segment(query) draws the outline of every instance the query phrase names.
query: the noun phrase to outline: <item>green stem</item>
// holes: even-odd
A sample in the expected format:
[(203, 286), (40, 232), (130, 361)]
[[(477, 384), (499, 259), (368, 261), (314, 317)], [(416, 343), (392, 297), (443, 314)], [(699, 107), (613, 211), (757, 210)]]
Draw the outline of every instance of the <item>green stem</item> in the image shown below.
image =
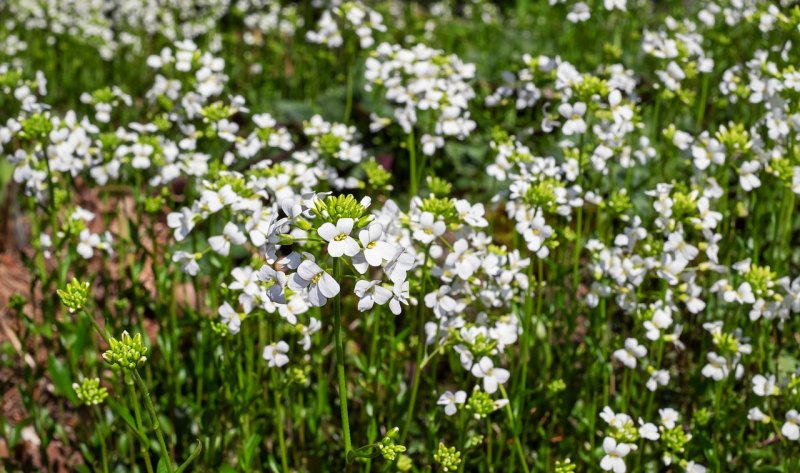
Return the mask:
[(406, 419), (399, 441), (402, 445), (404, 443), (412, 422), (414, 409), (419, 388), (423, 364), (425, 344), (425, 336), (423, 314), (423, 310), (424, 304), (423, 300), (427, 290), (426, 286), (427, 278), (424, 273), (427, 269), (430, 251), (430, 243), (425, 250), (425, 260), (422, 267), (423, 272), (420, 287), (419, 297), (417, 299), (417, 315), (418, 331), (417, 350), (416, 365), (409, 404), (406, 415)]
[(106, 443), (106, 439), (107, 429), (103, 418), (100, 412), (99, 408), (95, 407), (94, 412), (96, 416), (96, 424), (98, 429), (98, 433), (100, 438), (101, 456), (102, 471), (105, 473), (109, 473), (108, 464), (108, 459)]
[(407, 136), (407, 147), (409, 152), (410, 162), (410, 181), (409, 186), (410, 192), (410, 196), (414, 196), (417, 195), (417, 177), (416, 148), (416, 144), (413, 127)]
[(353, 69), (354, 71), (354, 65), (350, 64), (348, 68), (347, 76), (346, 97), (345, 113), (344, 116), (343, 123), (348, 124), (352, 110), (353, 99), (354, 77)]
[[(524, 472), (529, 473), (529, 469), (527, 463), (522, 447), (521, 443), (515, 429), (512, 429), (515, 447), (518, 455)], [(503, 397), (507, 402), (505, 407), (509, 420), (509, 422), (512, 426), (515, 425), (514, 415), (510, 405), (511, 404), (506, 391), (502, 385), (498, 386)]]
[(137, 371), (133, 369), (133, 376), (144, 396), (146, 408), (147, 408), (152, 421), (154, 431), (155, 431), (161, 451), (161, 457), (164, 462), (166, 462), (168, 473), (173, 473), (173, 463), (170, 457), (169, 451), (166, 446), (159, 420), (156, 412), (146, 384)]
[(701, 130), (707, 104), (707, 99), (709, 87), (710, 76), (709, 72), (705, 74), (703, 74), (701, 95), (700, 99), (698, 103), (698, 107), (696, 121), (696, 126), (698, 130)]
[(197, 446), (186, 460), (180, 467), (175, 470), (175, 473), (181, 473), (186, 470), (191, 463), (198, 457), (202, 450), (202, 442), (197, 441)]
[[(337, 294), (334, 300), (334, 333), (336, 360), (336, 368), (339, 387), (340, 410), (345, 447), (345, 459), (347, 459), (352, 448), (347, 403), (347, 386), (345, 374), (344, 357), (341, 322), (341, 294)], [(334, 278), (338, 282), (342, 280), (340, 262), (338, 258), (334, 258)]]
[[(146, 439), (142, 422), (139, 401), (136, 395), (135, 389), (132, 382), (129, 379), (127, 375), (125, 382), (129, 396), (129, 401), (134, 411), (134, 416), (138, 433), (140, 437), (144, 436)], [(149, 473), (153, 473), (153, 469), (148, 450), (148, 446), (143, 439), (140, 439), (140, 452), (145, 461), (146, 471)]]
[[(290, 471), (288, 465), (288, 457), (286, 451), (284, 427), (284, 422), (285, 416), (283, 403), (282, 403), (280, 390), (275, 390), (273, 396), (276, 412), (277, 412), (276, 421), (278, 433), (279, 447), (281, 455), (281, 459), (282, 471), (286, 472)], [(273, 385), (278, 386), (279, 384), (276, 376), (273, 375)]]

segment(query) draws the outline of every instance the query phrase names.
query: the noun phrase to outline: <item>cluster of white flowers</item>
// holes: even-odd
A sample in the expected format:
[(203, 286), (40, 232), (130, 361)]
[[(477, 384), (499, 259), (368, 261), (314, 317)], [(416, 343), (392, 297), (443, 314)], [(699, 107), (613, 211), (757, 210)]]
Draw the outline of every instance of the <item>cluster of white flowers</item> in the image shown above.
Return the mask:
[(663, 408), (658, 410), (659, 418), (658, 425), (638, 418), (638, 427), (630, 416), (624, 413), (615, 413), (610, 407), (606, 406), (599, 416), (606, 422), (608, 428), (603, 444), (604, 455), (600, 462), (601, 470), (617, 473), (624, 473), (628, 471), (625, 459), (631, 452), (638, 449), (637, 440), (643, 439), (655, 444), (654, 448), (662, 451), (662, 459), (665, 466), (676, 464), (688, 473), (704, 473), (708, 470), (702, 465), (684, 458), (684, 447), (692, 438), (691, 434), (685, 432), (683, 427), (680, 423), (680, 414), (672, 408)]
[(367, 81), (366, 90), (380, 89), (384, 91), (386, 99), (396, 106), (393, 117), (407, 134), (419, 126), (423, 134), (421, 140), (425, 154), (432, 155), (436, 149), (444, 146), (444, 138), (453, 137), (464, 140), (477, 126), (470, 118), (469, 103), (476, 95), (469, 82), (475, 76), (475, 65), (463, 63), (456, 55), (446, 55), (441, 51), (419, 44), (409, 49), (383, 42), (366, 61), (365, 77)]
[(316, 25), (316, 29), (308, 31), (306, 35), (307, 40), (313, 43), (322, 44), (330, 48), (339, 48), (345, 44), (345, 35), (348, 31), (356, 34), (361, 49), (370, 49), (375, 43), (375, 32), (386, 32), (386, 27), (383, 23), (383, 15), (368, 7), (359, 1), (347, 1), (323, 11)]
[(33, 31), (46, 38), (49, 44), (54, 44), (57, 36), (67, 34), (71, 39), (79, 41), (89, 47), (95, 47), (103, 59), (110, 60), (122, 50), (128, 48), (138, 52), (148, 36), (160, 35), (170, 40), (185, 38), (194, 38), (213, 30), (217, 25), (220, 18), (228, 12), (231, 0), (164, 0), (156, 2), (142, 2), (138, 0), (88, 0), (72, 1), (50, 0), (12, 0), (4, 2), (9, 14), (6, 25), (12, 30)]
[(707, 55), (703, 47), (703, 34), (698, 32), (696, 23), (688, 19), (680, 21), (670, 17), (664, 23), (665, 29), (658, 31), (644, 31), (642, 42), (642, 50), (648, 55), (660, 61), (663, 65), (663, 69), (656, 69), (655, 74), (665, 91), (684, 100), (689, 101), (683, 81), (692, 79), (698, 74), (710, 74), (714, 68), (714, 60)]
[(270, 35), (277, 33), (284, 37), (292, 37), (297, 29), (302, 28), (304, 20), (298, 14), (296, 5), (291, 4), (285, 5), (273, 0), (237, 0), (233, 9), (243, 15), (243, 23), (246, 29), (243, 35), (243, 40), (247, 45), (256, 46), (263, 46)]

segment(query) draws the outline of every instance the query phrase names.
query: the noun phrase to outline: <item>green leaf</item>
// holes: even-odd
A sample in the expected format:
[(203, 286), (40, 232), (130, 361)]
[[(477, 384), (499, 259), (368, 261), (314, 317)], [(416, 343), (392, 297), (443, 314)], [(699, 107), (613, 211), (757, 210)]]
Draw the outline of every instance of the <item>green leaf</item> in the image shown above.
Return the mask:
[(157, 465), (157, 473), (168, 473), (168, 465), (166, 460), (162, 457), (159, 461)]
[(65, 365), (52, 355), (50, 355), (47, 362), (48, 368), (48, 372), (58, 392), (68, 398), (73, 404), (77, 404), (78, 402), (77, 396), (72, 388), (72, 379), (70, 374)]
[(121, 405), (112, 399), (107, 397), (106, 402), (117, 415), (125, 421), (137, 437), (142, 441), (149, 445), (149, 440), (140, 433), (133, 418), (126, 408)]
[(244, 460), (245, 466), (249, 467), (252, 462), (255, 452), (259, 445), (261, 440), (261, 436), (257, 434), (251, 434), (246, 442), (244, 452)]

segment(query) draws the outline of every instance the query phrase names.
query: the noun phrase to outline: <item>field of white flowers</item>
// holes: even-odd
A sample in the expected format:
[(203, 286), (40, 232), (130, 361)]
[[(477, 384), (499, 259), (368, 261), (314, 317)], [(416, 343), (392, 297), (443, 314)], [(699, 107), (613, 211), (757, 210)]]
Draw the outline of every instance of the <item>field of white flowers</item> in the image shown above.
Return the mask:
[(793, 0), (516, 0), (382, 1), (161, 0), (0, 0), (0, 472), (485, 472), (800, 472), (800, 127), (800, 4)]

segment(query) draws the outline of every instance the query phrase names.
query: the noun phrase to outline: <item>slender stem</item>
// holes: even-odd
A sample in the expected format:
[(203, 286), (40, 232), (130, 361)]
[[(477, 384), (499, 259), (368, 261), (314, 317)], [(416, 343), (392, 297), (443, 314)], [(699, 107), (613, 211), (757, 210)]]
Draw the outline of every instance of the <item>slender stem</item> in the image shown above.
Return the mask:
[(108, 457), (107, 452), (106, 441), (107, 429), (103, 418), (99, 408), (95, 407), (94, 412), (96, 416), (96, 424), (98, 428), (98, 432), (100, 437), (101, 457), (101, 461), (102, 467), (104, 473), (109, 473), (108, 464)]
[[(515, 429), (512, 429), (514, 441), (516, 449), (518, 455), (524, 472), (529, 473), (529, 469), (527, 463), (522, 447), (521, 443)], [(499, 387), (502, 395), (507, 402), (505, 407), (511, 426), (515, 425), (514, 416), (513, 412), (510, 406), (510, 402), (508, 396), (504, 387), (501, 384)]]
[(197, 458), (202, 451), (202, 442), (197, 441), (197, 446), (190, 455), (179, 468), (176, 469), (175, 473), (181, 473), (186, 470), (191, 463)]
[(133, 370), (133, 376), (144, 395), (145, 403), (152, 421), (153, 427), (157, 437), (161, 451), (161, 458), (166, 462), (168, 473), (173, 473), (173, 463), (170, 457), (169, 450), (167, 449), (160, 423), (147, 387), (144, 381), (136, 370)]
[[(533, 289), (533, 266), (532, 262), (535, 255), (533, 252), (529, 252), (531, 260), (529, 263), (527, 272), (528, 286), (525, 296), (525, 300), (524, 307), (520, 315), (522, 326), (522, 342), (521, 344), (522, 364), (519, 389), (517, 390), (516, 403), (518, 410), (523, 405), (522, 399), (526, 390), (527, 376), (530, 354), (531, 350), (529, 349), (531, 337), (531, 320), (533, 317), (533, 299), (532, 295)], [(514, 425), (513, 428), (517, 430), (522, 426)], [(537, 321), (539, 316), (537, 312)], [(541, 260), (539, 262), (541, 266)]]
[(426, 286), (427, 280), (425, 273), (428, 263), (430, 251), (430, 243), (425, 250), (425, 259), (422, 269), (422, 277), (419, 295), (417, 299), (417, 320), (418, 326), (417, 355), (417, 359), (409, 404), (406, 415), (406, 420), (401, 434), (399, 440), (401, 444), (405, 441), (407, 435), (413, 418), (413, 414), (419, 387), (423, 363), (425, 344), (425, 336), (423, 314), (423, 299), (427, 290)]
[[(139, 436), (143, 436), (144, 430), (141, 418), (141, 413), (138, 399), (132, 382), (126, 377), (125, 385), (126, 384), (129, 396), (129, 401), (134, 411), (134, 417), (136, 422), (136, 426), (139, 432)], [(148, 451), (148, 447), (144, 441), (145, 440), (140, 440), (140, 452), (145, 461), (146, 469), (148, 473), (153, 473), (153, 469)]]
[[(285, 442), (284, 423), (285, 416), (283, 403), (282, 403), (280, 390), (276, 389), (273, 394), (274, 403), (277, 414), (276, 419), (278, 434), (279, 447), (281, 455), (281, 459), (282, 471), (286, 472), (290, 471), (288, 465), (288, 459)], [(277, 377), (273, 374), (273, 385), (277, 387), (279, 385)]]
[(352, 109), (353, 99), (354, 77), (354, 71), (355, 65), (352, 63), (348, 65), (347, 79), (346, 94), (346, 99), (345, 112), (343, 121), (346, 125), (348, 123), (351, 115)]
[[(337, 294), (334, 300), (334, 333), (336, 360), (336, 366), (339, 389), (340, 408), (342, 425), (345, 447), (345, 459), (347, 459), (352, 448), (347, 402), (347, 386), (345, 374), (344, 355), (341, 322), (341, 294)], [(334, 277), (337, 281), (341, 281), (341, 266), (338, 258), (334, 258)]]
[(103, 339), (107, 346), (109, 341), (106, 332), (99, 325), (92, 314), (90, 314), (88, 310), (83, 309), (81, 312), (87, 317), (96, 331)]
[(702, 84), (701, 95), (698, 105), (696, 120), (696, 126), (698, 130), (702, 129), (702, 125), (707, 105), (707, 100), (709, 88), (710, 75), (710, 73), (703, 74)]
[(410, 162), (410, 182), (409, 187), (411, 196), (417, 195), (417, 190), (418, 178), (416, 169), (417, 165), (416, 160), (416, 144), (413, 127), (407, 135), (407, 147), (409, 152)]

